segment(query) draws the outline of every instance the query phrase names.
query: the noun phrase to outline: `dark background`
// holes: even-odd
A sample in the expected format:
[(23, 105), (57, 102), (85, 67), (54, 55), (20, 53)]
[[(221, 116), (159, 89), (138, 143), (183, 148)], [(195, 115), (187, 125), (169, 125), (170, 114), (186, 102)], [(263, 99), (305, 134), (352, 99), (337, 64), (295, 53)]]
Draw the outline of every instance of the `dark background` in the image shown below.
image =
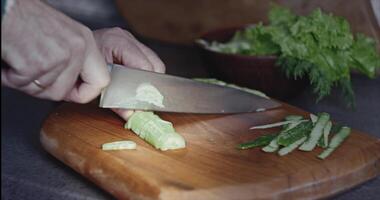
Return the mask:
[[(2, 199), (112, 199), (112, 197), (78, 174), (51, 156), (43, 150), (39, 142), (39, 130), (42, 123), (50, 111), (60, 104), (30, 97), (14, 90), (2, 88), (1, 97), (1, 163)], [(330, 113), (333, 119), (354, 128), (371, 134), (379, 138), (380, 134), (380, 78), (371, 80), (358, 75), (353, 75), (352, 80), (356, 96), (357, 105), (356, 110), (347, 110), (339, 97), (339, 91), (334, 91), (331, 96), (316, 104), (310, 89), (306, 90), (287, 102), (313, 113), (324, 111)], [(47, 0), (50, 4), (93, 29), (118, 26), (128, 28), (127, 24), (118, 14), (112, 1), (102, 0), (67, 0), (63, 1), (55, 0)], [(144, 43), (155, 51), (165, 63), (167, 68), (167, 73), (188, 77), (205, 77), (209, 76), (202, 66), (202, 62), (196, 49), (188, 47), (165, 44), (145, 39), (138, 38)], [(338, 196), (333, 199), (346, 200), (362, 199), (367, 200), (378, 199), (380, 188), (380, 179), (379, 177)]]

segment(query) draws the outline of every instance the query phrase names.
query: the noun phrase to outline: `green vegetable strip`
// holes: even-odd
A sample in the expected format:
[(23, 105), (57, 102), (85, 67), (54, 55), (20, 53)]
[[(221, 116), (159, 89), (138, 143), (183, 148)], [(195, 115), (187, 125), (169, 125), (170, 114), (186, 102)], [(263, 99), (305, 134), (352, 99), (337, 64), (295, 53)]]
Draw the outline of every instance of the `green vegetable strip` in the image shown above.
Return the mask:
[(269, 144), (277, 135), (278, 134), (271, 134), (269, 135), (264, 135), (257, 138), (255, 140), (240, 144), (236, 147), (239, 149), (248, 149), (256, 147), (264, 146)]
[(310, 118), (314, 125), (317, 121), (319, 119), (317, 118), (319, 117), (313, 114), (310, 114)]
[(328, 148), (323, 151), (318, 157), (318, 158), (323, 159), (327, 158), (336, 148), (340, 146), (343, 141), (348, 137), (351, 131), (352, 130), (348, 127), (342, 127), (339, 132), (335, 135), (334, 136), (331, 140), (330, 145), (329, 143)]
[(289, 115), (285, 117), (285, 121), (298, 121), (303, 119), (303, 116), (297, 115)]
[[(300, 122), (298, 121), (284, 121), (280, 122), (269, 124), (257, 126), (254, 126), (250, 128), (251, 130), (256, 129), (264, 129), (276, 127), (282, 126), (288, 124), (294, 123), (296, 122)], [(305, 120), (301, 120), (301, 122), (303, 121), (307, 121)]]
[(233, 84), (229, 84), (219, 80), (211, 78), (194, 78), (194, 80), (201, 82), (218, 85), (232, 88), (244, 91), (248, 93), (249, 93), (265, 98), (269, 99), (269, 97), (267, 95), (260, 91), (248, 88), (238, 86)]
[(339, 124), (335, 123), (337, 124), (333, 124), (330, 132), (332, 133), (330, 134), (334, 134), (338, 133), (343, 126), (344, 125)]
[(132, 149), (136, 149), (136, 143), (132, 141), (128, 140), (124, 140), (122, 141), (118, 141), (102, 144), (102, 150), (117, 150)]
[(176, 132), (172, 124), (159, 118), (159, 117), (151, 112), (145, 112), (139, 111), (141, 112), (136, 112), (131, 116), (127, 122), (124, 127), (133, 130), (138, 136), (154, 146), (154, 147), (163, 151), (173, 149), (177, 149), (186, 147), (184, 138)]
[(262, 148), (262, 151), (267, 152), (274, 152), (278, 150), (279, 148), (279, 146), (277, 142), (277, 137), (275, 137), (268, 145)]
[(285, 147), (281, 148), (278, 152), (279, 155), (282, 156), (283, 156), (291, 152), (304, 142), (307, 138), (306, 136), (303, 137), (297, 140), (291, 144)]
[(293, 128), (289, 130), (284, 132), (284, 134), (281, 134), (277, 139), (278, 144), (286, 147), (301, 139), (308, 136), (307, 134), (311, 131), (313, 127), (312, 122), (308, 121), (309, 122), (304, 122)]
[(291, 121), (286, 128), (281, 131), (278, 136), (273, 139), (268, 145), (262, 148), (263, 151), (266, 152), (274, 152), (278, 150), (279, 149), (278, 138), (287, 133), (285, 132), (287, 131), (294, 128), (300, 124), (301, 123), (308, 120), (300, 120), (298, 121)]
[(321, 137), (323, 133), (323, 129), (330, 118), (330, 115), (327, 113), (322, 113), (318, 118), (318, 120), (315, 125), (311, 132), (309, 137), (304, 144), (301, 145), (299, 149), (305, 151), (312, 151), (315, 147), (318, 142), (319, 138)]
[(329, 134), (330, 134), (332, 126), (332, 122), (330, 121), (328, 121), (325, 126), (323, 130), (323, 137), (322, 137), (319, 139), (318, 146), (323, 147), (321, 148), (326, 148), (328, 145)]
[(302, 123), (308, 121), (306, 120), (302, 120), (298, 121), (295, 121), (289, 124), (284, 125), (283, 127), (283, 131), (287, 131), (294, 128), (295, 127)]

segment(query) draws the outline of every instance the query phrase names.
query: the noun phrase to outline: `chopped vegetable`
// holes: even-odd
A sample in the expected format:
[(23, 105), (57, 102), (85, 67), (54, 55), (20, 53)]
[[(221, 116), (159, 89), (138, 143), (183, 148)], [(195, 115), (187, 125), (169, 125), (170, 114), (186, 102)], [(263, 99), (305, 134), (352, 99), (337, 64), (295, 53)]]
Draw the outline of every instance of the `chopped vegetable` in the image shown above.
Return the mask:
[(255, 110), (257, 111), (255, 112), (263, 112), (267, 110), (264, 108), (259, 108)]
[(297, 115), (289, 115), (285, 117), (285, 121), (296, 121), (304, 119), (303, 118), (303, 116)]
[(323, 159), (327, 158), (336, 148), (340, 146), (343, 141), (348, 137), (351, 131), (352, 130), (348, 127), (342, 127), (338, 133), (334, 135), (334, 136), (331, 140), (330, 145), (329, 143), (328, 148), (323, 151), (318, 157), (318, 158)]
[(273, 139), (272, 140), (268, 145), (262, 148), (262, 151), (267, 152), (274, 152), (278, 150), (279, 148), (279, 146), (277, 142), (277, 138), (278, 136)]
[(328, 121), (325, 126), (323, 130), (323, 137), (322, 137), (319, 139), (318, 146), (323, 147), (321, 148), (326, 148), (328, 145), (329, 134), (330, 134), (332, 126), (332, 122), (330, 121)]
[(152, 145), (156, 148), (163, 151), (173, 149), (177, 149), (186, 147), (184, 138), (176, 132), (173, 126), (170, 122), (163, 120), (156, 115), (150, 112), (137, 111), (131, 116), (126, 124), (125, 123), (125, 128), (131, 129), (140, 137)]
[(280, 145), (285, 146), (285, 147), (290, 145), (304, 137), (307, 137), (313, 127), (312, 123), (309, 121), (301, 123), (299, 125), (291, 129), (286, 131), (277, 138), (277, 143)]
[[(251, 130), (256, 129), (264, 129), (276, 127), (282, 126), (288, 124), (294, 123), (296, 122), (300, 122), (298, 121), (283, 121), (281, 122), (280, 122), (269, 124), (262, 125), (258, 126), (254, 126), (250, 128)], [(300, 120), (302, 122), (307, 120)]]
[(127, 150), (136, 149), (136, 145), (137, 146), (135, 142), (130, 140), (122, 140), (124, 141), (119, 141), (111, 142), (103, 144), (102, 145), (102, 150)]
[(244, 91), (261, 97), (269, 99), (269, 97), (267, 95), (260, 91), (248, 88), (238, 86), (233, 84), (229, 84), (219, 80), (211, 78), (194, 78), (194, 80), (201, 82), (223, 86), (232, 88)]
[(318, 120), (315, 125), (311, 132), (309, 137), (306, 141), (306, 142), (302, 144), (299, 148), (300, 150), (307, 151), (312, 151), (315, 147), (318, 142), (319, 138), (321, 137), (323, 133), (323, 129), (330, 118), (330, 115), (327, 113), (321, 113), (319, 117), (318, 116)]
[(313, 114), (310, 114), (310, 118), (313, 124), (315, 124), (317, 122), (318, 118), (319, 117)]
[(303, 137), (295, 141), (289, 145), (280, 149), (278, 152), (279, 155), (282, 156), (283, 156), (291, 152), (304, 142), (307, 138), (306, 136)]
[(333, 124), (330, 132), (333, 134), (334, 134), (338, 133), (343, 126), (343, 125), (335, 123), (336, 124)]
[(146, 102), (154, 105), (160, 107), (164, 107), (163, 102), (164, 98), (163, 96), (158, 89), (151, 84), (149, 83), (143, 83), (139, 85), (136, 90), (136, 99), (139, 101)]
[(236, 147), (239, 149), (247, 149), (257, 147), (268, 145), (277, 135), (278, 134), (271, 134), (267, 135), (264, 135), (257, 138), (255, 140), (240, 144)]
[(288, 130), (292, 129), (302, 123), (308, 121), (306, 120), (298, 120), (300, 121), (295, 121), (289, 124), (284, 125), (283, 128), (284, 131), (288, 131)]
[[(324, 159), (336, 149), (340, 144), (350, 133), (350, 128), (335, 124), (330, 121), (330, 115), (327, 113), (321, 113), (317, 116), (310, 113), (310, 120), (305, 120), (302, 116), (292, 115), (285, 117), (285, 121), (275, 123), (252, 127), (254, 129), (262, 129), (282, 126), (282, 129), (279, 134), (266, 135), (259, 137), (252, 141), (240, 144), (236, 147), (239, 149), (246, 149), (263, 146), (261, 150), (268, 153), (277, 151), (278, 155), (283, 156), (297, 149), (304, 151), (312, 151), (315, 147), (317, 145), (323, 148), (327, 148), (323, 153), (318, 156), (319, 158)], [(329, 145), (329, 135), (335, 134), (332, 139)]]

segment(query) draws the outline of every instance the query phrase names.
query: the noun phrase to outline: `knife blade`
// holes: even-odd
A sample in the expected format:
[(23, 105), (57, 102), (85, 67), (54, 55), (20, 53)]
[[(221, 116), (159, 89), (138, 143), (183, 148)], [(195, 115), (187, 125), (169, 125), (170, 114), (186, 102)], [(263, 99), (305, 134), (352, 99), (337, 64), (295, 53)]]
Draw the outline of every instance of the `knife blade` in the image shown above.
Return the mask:
[[(115, 64), (109, 64), (111, 76), (111, 82), (102, 92), (99, 106), (105, 108), (122, 108), (136, 110), (146, 110), (166, 112), (191, 113), (209, 114), (226, 113), (235, 113), (254, 112), (279, 107), (281, 104), (273, 100), (265, 98), (236, 89), (212, 84), (205, 83), (181, 77), (147, 71), (131, 68)], [(158, 93), (158, 98), (162, 97), (162, 105), (151, 101), (140, 100), (139, 96), (142, 90), (142, 95), (151, 95), (143, 91), (142, 86), (148, 86), (151, 90), (153, 87), (153, 93)]]

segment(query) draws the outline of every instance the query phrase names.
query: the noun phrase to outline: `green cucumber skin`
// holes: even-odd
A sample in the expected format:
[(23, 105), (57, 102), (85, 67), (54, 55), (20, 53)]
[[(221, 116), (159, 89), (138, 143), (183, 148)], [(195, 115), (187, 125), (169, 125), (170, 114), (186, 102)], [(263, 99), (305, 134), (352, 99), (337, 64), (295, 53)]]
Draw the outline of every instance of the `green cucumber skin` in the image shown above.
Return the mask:
[(133, 114), (128, 121), (124, 127), (130, 129), (140, 137), (150, 144), (154, 146), (154, 147), (163, 151), (172, 149), (176, 149), (183, 148), (186, 146), (184, 138), (176, 132), (173, 126), (170, 122), (165, 121), (160, 118), (152, 112), (138, 111)]
[(271, 134), (269, 135), (264, 135), (257, 138), (255, 140), (244, 143), (238, 145), (237, 148), (242, 150), (247, 149), (253, 148), (256, 147), (265, 146), (269, 144), (277, 135), (278, 134)]
[(289, 115), (285, 117), (285, 121), (296, 121), (304, 119), (303, 118), (303, 116), (299, 115)]
[(334, 136), (331, 140), (329, 145), (328, 145), (327, 149), (325, 149), (319, 156), (318, 154), (318, 158), (323, 159), (325, 159), (341, 145), (350, 134), (351, 133), (351, 129), (348, 127), (342, 127), (338, 133), (334, 135)]
[(331, 132), (332, 124), (332, 122), (330, 121), (328, 121), (325, 126), (323, 130), (323, 136), (319, 139), (318, 144), (318, 146), (323, 148), (327, 148), (328, 144), (328, 139)]
[(297, 140), (291, 144), (285, 147), (281, 148), (278, 152), (279, 155), (282, 156), (286, 155), (290, 153), (294, 150), (306, 140), (308, 138), (305, 136)]
[(306, 122), (304, 122), (280, 135), (277, 140), (279, 145), (285, 146), (285, 147), (290, 145), (295, 142), (306, 136), (308, 136), (307, 134), (312, 130), (313, 126), (312, 122), (310, 121)]
[(318, 116), (318, 120), (312, 130), (308, 138), (299, 148), (300, 150), (305, 151), (312, 151), (315, 147), (317, 144), (319, 139), (322, 135), (323, 133), (323, 129), (328, 121), (330, 120), (330, 115), (327, 113), (321, 113), (319, 117)]
[(262, 151), (267, 152), (274, 152), (278, 150), (279, 148), (279, 144), (278, 146), (277, 140), (278, 136), (273, 139), (272, 140), (268, 145), (262, 148)]

